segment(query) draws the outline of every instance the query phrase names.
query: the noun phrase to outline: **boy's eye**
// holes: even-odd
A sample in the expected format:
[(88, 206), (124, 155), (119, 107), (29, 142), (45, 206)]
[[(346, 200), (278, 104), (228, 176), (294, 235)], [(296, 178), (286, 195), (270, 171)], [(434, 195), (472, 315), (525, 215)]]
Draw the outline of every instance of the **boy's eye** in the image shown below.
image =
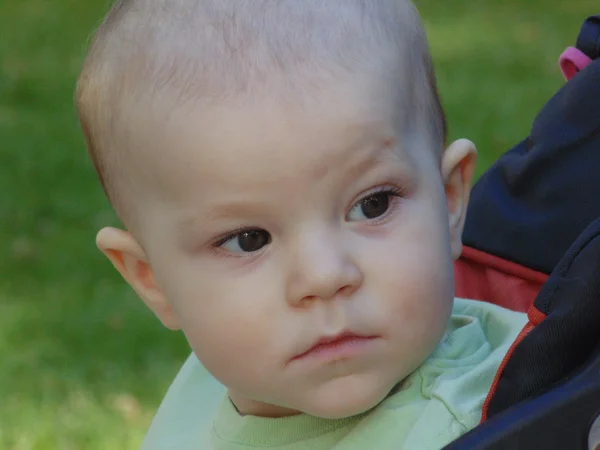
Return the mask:
[(225, 249), (232, 253), (251, 253), (259, 250), (266, 245), (270, 243), (271, 237), (267, 231), (259, 229), (252, 229), (239, 232), (230, 236), (218, 243), (217, 246)]
[(378, 192), (370, 195), (364, 198), (354, 205), (348, 214), (347, 219), (350, 221), (359, 221), (375, 219), (384, 215), (389, 210), (392, 199), (392, 197), (398, 197), (397, 193), (391, 190), (385, 190), (387, 191)]

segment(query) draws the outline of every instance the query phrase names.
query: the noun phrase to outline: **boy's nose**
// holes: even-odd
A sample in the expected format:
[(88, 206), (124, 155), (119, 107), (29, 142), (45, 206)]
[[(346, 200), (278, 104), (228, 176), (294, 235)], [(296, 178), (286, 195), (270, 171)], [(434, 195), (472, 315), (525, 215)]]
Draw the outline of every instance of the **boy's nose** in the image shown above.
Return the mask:
[(331, 299), (339, 295), (347, 296), (354, 292), (362, 283), (363, 275), (358, 265), (354, 262), (352, 253), (339, 237), (325, 232), (315, 232), (298, 242), (296, 250), (291, 257), (287, 288), (287, 300), (294, 307), (304, 306), (313, 301)]

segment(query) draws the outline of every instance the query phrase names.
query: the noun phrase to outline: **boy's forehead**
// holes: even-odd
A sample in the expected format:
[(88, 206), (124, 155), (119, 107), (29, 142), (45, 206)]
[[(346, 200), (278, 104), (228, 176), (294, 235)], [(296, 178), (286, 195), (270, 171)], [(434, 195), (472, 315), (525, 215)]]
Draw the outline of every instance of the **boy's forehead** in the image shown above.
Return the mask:
[[(166, 139), (153, 149), (149, 162), (152, 167), (154, 186), (170, 187), (175, 190), (174, 194), (189, 194), (192, 185), (199, 189), (234, 187), (242, 189), (252, 185), (275, 185), (293, 177), (303, 177), (307, 179), (318, 179), (342, 166), (359, 166), (367, 163), (371, 157), (385, 157), (393, 155), (409, 160), (411, 155), (397, 142), (401, 133), (392, 107), (379, 97), (378, 102), (368, 95), (358, 95), (352, 90), (345, 92), (340, 92), (321, 97), (320, 101), (300, 106), (282, 105), (274, 101), (268, 101), (202, 106), (172, 116), (169, 123)], [(388, 148), (394, 151), (378, 154), (376, 148)], [(156, 183), (156, 179), (162, 179), (163, 183)]]

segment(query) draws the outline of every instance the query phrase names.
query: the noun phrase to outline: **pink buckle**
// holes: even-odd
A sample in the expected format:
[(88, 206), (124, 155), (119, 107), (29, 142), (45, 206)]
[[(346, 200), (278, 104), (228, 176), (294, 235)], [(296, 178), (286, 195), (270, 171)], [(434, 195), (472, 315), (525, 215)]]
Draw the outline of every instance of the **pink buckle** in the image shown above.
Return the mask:
[(559, 65), (564, 77), (567, 81), (574, 77), (577, 73), (587, 66), (587, 65), (593, 61), (585, 54), (578, 49), (573, 47), (568, 47), (561, 55), (559, 59)]

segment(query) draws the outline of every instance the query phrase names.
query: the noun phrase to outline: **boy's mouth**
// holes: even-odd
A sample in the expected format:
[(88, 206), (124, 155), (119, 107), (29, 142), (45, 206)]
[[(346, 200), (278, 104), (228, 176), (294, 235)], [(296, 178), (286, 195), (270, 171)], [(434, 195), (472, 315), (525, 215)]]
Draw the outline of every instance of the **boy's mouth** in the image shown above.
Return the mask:
[(315, 342), (305, 351), (293, 357), (290, 362), (301, 360), (313, 359), (324, 360), (322, 361), (336, 359), (334, 360), (348, 359), (361, 353), (375, 340), (380, 336), (359, 335), (348, 330), (333, 336), (323, 336)]

